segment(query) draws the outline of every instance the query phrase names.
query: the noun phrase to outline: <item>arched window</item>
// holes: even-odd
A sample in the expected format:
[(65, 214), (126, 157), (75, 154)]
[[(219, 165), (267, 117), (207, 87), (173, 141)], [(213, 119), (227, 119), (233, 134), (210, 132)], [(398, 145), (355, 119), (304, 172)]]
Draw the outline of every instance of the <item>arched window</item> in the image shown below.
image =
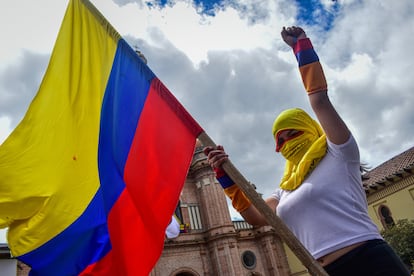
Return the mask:
[(395, 223), (390, 210), (386, 205), (382, 205), (380, 206), (379, 206), (378, 210), (382, 225), (383, 225), (384, 229), (387, 229), (395, 225)]
[(180, 268), (175, 271), (171, 274), (169, 275), (174, 276), (199, 276), (199, 274), (191, 268), (186, 267), (184, 268)]

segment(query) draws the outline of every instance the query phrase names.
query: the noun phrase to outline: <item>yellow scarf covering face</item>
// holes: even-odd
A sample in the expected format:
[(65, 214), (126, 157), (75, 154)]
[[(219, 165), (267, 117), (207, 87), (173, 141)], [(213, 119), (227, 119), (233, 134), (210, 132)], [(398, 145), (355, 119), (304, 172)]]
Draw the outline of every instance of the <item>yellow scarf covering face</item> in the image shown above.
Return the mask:
[(277, 138), (281, 131), (295, 129), (293, 130), (303, 131), (303, 134), (285, 142), (280, 151), (287, 160), (286, 162), (284, 174), (280, 183), (280, 187), (285, 190), (294, 190), (301, 185), (308, 173), (313, 170), (326, 153), (327, 145), (326, 140), (326, 136), (318, 122), (314, 121), (304, 110), (297, 108), (284, 110), (274, 121), (272, 131), (277, 144)]

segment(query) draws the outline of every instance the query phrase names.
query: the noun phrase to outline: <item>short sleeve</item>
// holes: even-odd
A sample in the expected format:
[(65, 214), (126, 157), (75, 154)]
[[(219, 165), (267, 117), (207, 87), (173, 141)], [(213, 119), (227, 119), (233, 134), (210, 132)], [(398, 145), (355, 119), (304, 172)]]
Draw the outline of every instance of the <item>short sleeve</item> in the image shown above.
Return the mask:
[(352, 135), (350, 135), (349, 139), (344, 143), (340, 145), (333, 144), (333, 143), (328, 140), (327, 139), (328, 147), (328, 151), (336, 158), (345, 160), (349, 160), (358, 161), (359, 163), (360, 158), (358, 146), (356, 142), (356, 141)]

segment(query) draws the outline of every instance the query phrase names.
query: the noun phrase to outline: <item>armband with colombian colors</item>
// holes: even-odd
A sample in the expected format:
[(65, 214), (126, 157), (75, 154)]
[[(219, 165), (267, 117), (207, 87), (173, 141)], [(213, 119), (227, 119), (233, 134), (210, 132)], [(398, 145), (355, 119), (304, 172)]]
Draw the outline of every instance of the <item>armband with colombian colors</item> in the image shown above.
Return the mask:
[(216, 174), (216, 178), (223, 188), (225, 193), (230, 199), (232, 203), (233, 208), (239, 212), (239, 213), (244, 211), (248, 208), (250, 207), (251, 203), (249, 199), (247, 198), (243, 192), (233, 181), (225, 172), (225, 171), (220, 168), (214, 168), (214, 170)]
[(327, 90), (327, 84), (323, 70), (318, 57), (309, 38), (305, 38), (303, 39), (299, 39), (293, 47), (294, 53), (298, 62), (300, 72), (304, 86), (308, 94), (316, 93)]

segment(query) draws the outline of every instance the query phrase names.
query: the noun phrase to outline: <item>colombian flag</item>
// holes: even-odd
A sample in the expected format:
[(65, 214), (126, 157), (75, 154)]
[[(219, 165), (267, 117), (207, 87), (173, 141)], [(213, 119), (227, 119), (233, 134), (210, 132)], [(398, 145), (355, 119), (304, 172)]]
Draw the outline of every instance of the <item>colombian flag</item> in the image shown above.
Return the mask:
[(30, 275), (148, 275), (161, 254), (166, 228), (174, 211), (190, 165), (197, 136), (204, 131), (131, 48), (96, 9), (87, 0), (71, 0), (69, 4), (43, 81), (23, 120), (0, 147), (0, 228), (8, 227), (8, 242), (13, 255), (33, 268)]

